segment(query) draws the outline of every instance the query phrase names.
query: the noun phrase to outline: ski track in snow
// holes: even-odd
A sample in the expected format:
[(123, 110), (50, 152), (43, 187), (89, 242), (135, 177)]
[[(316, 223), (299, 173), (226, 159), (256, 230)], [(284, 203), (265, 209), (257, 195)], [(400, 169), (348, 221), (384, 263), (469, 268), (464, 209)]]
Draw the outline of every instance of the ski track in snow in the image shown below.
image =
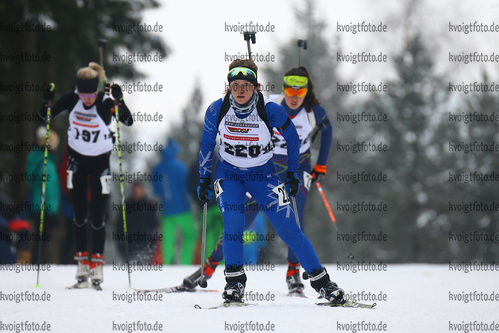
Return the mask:
[[(490, 324), (499, 322), (499, 301), (475, 301), (467, 303), (449, 300), (449, 293), (475, 292), (499, 293), (498, 272), (469, 272), (449, 271), (449, 264), (439, 265), (420, 264), (388, 265), (387, 271), (365, 272), (337, 271), (337, 264), (326, 265), (331, 278), (347, 292), (386, 293), (387, 301), (376, 301), (376, 309), (354, 309), (319, 307), (313, 304), (320, 301), (307, 280), (305, 291), (309, 298), (288, 297), (285, 279), (286, 265), (277, 265), (273, 271), (247, 271), (246, 293), (275, 294), (275, 301), (261, 301), (247, 300), (248, 303), (259, 303), (254, 307), (249, 307), (207, 310), (194, 309), (195, 304), (206, 307), (222, 303), (221, 292), (224, 286), (223, 270), (220, 266), (208, 283), (208, 289), (216, 289), (220, 292), (162, 294), (162, 301), (134, 301), (130, 303), (120, 300), (113, 300), (113, 294), (135, 293), (128, 289), (128, 275), (126, 271), (113, 271), (112, 265), (105, 265), (103, 291), (99, 292), (91, 289), (79, 290), (64, 290), (74, 283), (75, 265), (50, 265), (50, 271), (40, 271), (40, 288), (34, 288), (36, 281), (36, 271), (20, 272), (0, 271), (0, 291), (5, 294), (30, 292), (50, 294), (50, 301), (22, 301), (18, 303), (0, 298), (0, 324), (18, 323), (28, 321), (41, 324), (45, 321), (51, 324), (51, 332), (120, 332), (113, 328), (113, 322), (119, 324), (141, 321), (153, 324), (157, 322), (163, 325), (162, 332), (252, 332), (251, 327), (236, 327), (228, 325), (251, 323), (274, 324), (274, 332), (312, 331), (317, 332), (356, 332), (352, 327), (339, 326), (345, 324), (370, 323), (377, 326), (382, 322), (386, 327), (386, 332), (450, 332), (450, 325), (476, 321)], [(198, 266), (163, 266), (162, 271), (132, 272), (132, 287), (140, 289), (169, 287), (180, 284), (184, 277), (192, 273)], [(366, 332), (357, 326), (357, 332)]]

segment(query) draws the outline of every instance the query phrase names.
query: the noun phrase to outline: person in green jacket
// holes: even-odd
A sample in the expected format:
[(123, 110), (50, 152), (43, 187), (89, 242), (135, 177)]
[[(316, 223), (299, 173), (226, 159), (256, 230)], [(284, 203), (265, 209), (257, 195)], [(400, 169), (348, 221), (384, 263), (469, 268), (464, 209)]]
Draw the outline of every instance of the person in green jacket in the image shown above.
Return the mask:
[(189, 177), (185, 163), (177, 158), (181, 150), (181, 146), (173, 138), (169, 138), (167, 146), (162, 150), (162, 160), (152, 170), (152, 174), (158, 174), (163, 175), (162, 180), (152, 182), (154, 194), (159, 197), (163, 205), (162, 229), (163, 237), (162, 250), (163, 264), (170, 265), (174, 263), (176, 242), (176, 228), (180, 229), (182, 236), (182, 244), (180, 248), (179, 264), (184, 265), (192, 265), (194, 261), (194, 253), (195, 249), (197, 232), (195, 223), (188, 198), (187, 183)]
[[(52, 239), (52, 232), (58, 223), (58, 216), (61, 199), (59, 177), (56, 165), (56, 156), (53, 151), (57, 150), (59, 142), (59, 136), (52, 130), (49, 138), (49, 150), (47, 164), (45, 200), (45, 208), (43, 228), (43, 232), (41, 236), (39, 234), (41, 211), (42, 197), (42, 180), (44, 169), (44, 147), (46, 132), (46, 128), (42, 126), (37, 129), (36, 137), (40, 149), (35, 149), (28, 154), (25, 170), (26, 178), (29, 184), (30, 212), (33, 229), (33, 233), (35, 237), (43, 242), (42, 248), (41, 263), (43, 263), (45, 250)], [(32, 259), (32, 263), (38, 263), (39, 257), (38, 250), (39, 246), (37, 241), (33, 242)]]

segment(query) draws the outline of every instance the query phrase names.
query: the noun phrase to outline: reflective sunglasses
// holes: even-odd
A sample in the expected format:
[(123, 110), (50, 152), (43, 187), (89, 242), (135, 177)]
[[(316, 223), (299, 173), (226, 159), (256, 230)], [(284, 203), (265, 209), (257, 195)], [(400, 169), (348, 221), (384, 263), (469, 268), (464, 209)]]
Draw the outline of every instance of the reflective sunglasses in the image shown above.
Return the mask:
[(97, 94), (98, 93), (86, 94), (79, 93), (78, 95), (80, 99), (83, 99), (88, 98), (93, 99)]
[(291, 97), (296, 96), (299, 98), (303, 97), (307, 94), (308, 90), (308, 88), (305, 88), (295, 89), (291, 87), (286, 87), (286, 85), (283, 89), (284, 93), (288, 96)]
[(232, 69), (231, 69), (228, 74), (228, 78), (231, 78), (237, 76), (241, 73), (244, 77), (245, 76), (256, 79), (256, 73), (252, 70), (248, 68), (242, 67), (236, 67)]

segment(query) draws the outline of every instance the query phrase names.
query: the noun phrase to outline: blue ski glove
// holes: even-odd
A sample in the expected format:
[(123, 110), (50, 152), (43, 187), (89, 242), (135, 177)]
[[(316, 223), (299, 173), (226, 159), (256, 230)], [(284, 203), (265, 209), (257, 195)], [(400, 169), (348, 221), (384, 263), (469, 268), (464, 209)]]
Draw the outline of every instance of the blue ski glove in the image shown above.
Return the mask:
[(287, 171), (286, 189), (290, 197), (295, 197), (298, 192), (300, 185), (300, 181), (296, 172), (293, 172)]
[(200, 180), (197, 190), (199, 200), (204, 203), (207, 203), (211, 201), (212, 194), (213, 190), (211, 183), (211, 177), (201, 177)]

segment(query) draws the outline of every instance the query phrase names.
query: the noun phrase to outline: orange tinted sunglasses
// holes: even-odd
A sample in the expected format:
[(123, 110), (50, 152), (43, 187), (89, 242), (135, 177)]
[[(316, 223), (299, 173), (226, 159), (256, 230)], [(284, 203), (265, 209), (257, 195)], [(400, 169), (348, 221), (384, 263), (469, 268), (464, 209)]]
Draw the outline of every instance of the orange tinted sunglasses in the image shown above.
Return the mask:
[(308, 90), (308, 88), (306, 88), (294, 89), (290, 87), (286, 87), (284, 88), (284, 92), (287, 96), (291, 97), (296, 96), (299, 98), (303, 97), (307, 94)]

